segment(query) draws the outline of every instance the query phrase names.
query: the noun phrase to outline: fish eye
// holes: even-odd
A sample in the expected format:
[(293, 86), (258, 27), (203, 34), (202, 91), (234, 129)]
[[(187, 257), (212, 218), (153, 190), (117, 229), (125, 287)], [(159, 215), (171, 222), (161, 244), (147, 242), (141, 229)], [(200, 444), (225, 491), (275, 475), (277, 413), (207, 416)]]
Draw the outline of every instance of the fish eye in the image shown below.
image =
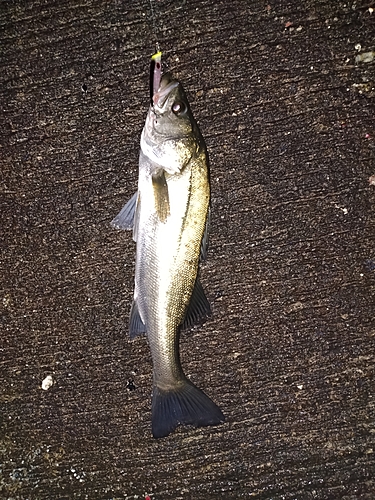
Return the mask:
[(177, 101), (173, 103), (172, 107), (172, 111), (175, 115), (179, 115), (185, 112), (187, 108), (185, 104), (183, 102)]

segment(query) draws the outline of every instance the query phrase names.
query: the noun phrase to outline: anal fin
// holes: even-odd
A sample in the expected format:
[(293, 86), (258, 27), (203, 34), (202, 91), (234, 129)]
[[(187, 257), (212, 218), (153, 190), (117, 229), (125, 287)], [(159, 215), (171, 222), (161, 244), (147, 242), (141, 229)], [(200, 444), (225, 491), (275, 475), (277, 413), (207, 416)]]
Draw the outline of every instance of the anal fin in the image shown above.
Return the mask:
[(129, 334), (131, 339), (133, 339), (137, 336), (142, 334), (147, 333), (147, 329), (140, 316), (138, 308), (137, 302), (134, 300), (132, 304), (130, 315), (129, 326)]

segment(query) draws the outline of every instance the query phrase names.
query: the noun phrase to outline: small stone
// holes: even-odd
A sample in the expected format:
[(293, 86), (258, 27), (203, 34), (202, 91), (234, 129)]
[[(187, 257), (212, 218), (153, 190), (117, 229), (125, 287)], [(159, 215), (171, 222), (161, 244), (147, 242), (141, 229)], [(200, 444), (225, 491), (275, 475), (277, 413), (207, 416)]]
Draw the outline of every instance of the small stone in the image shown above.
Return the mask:
[(54, 383), (53, 377), (50, 375), (48, 375), (42, 382), (42, 389), (46, 391), (52, 387)]

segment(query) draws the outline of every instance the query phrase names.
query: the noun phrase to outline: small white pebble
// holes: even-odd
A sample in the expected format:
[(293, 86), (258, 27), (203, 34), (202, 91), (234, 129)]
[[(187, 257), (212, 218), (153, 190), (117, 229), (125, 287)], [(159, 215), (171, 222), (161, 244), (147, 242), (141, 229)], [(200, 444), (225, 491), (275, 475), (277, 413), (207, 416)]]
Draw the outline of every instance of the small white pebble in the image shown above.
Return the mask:
[(360, 54), (355, 57), (355, 62), (357, 63), (361, 62), (368, 63), (373, 61), (375, 54), (375, 52), (373, 51), (368, 51), (370, 52), (365, 52)]
[(360, 43), (357, 43), (354, 48), (358, 51), (362, 50), (360, 49), (362, 48)]
[(43, 390), (47, 390), (51, 387), (53, 386), (54, 382), (53, 377), (50, 375), (48, 375), (42, 382), (42, 388)]

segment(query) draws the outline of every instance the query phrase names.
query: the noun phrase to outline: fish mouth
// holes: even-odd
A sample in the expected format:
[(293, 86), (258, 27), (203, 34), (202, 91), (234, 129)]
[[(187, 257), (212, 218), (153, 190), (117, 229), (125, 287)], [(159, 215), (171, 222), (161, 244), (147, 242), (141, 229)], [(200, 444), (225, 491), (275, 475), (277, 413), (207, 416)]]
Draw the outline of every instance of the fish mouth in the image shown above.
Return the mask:
[(160, 108), (162, 108), (167, 98), (171, 91), (179, 85), (179, 81), (173, 80), (170, 74), (166, 73), (162, 78), (160, 84), (159, 90), (154, 94), (153, 99), (153, 103)]

